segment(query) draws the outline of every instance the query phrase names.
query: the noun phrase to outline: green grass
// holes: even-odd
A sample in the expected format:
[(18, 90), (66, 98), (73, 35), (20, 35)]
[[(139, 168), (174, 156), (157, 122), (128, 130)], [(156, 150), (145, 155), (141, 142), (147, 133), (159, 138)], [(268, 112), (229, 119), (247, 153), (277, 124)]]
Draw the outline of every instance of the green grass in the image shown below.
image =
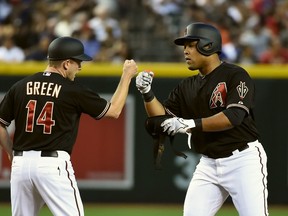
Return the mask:
[[(146, 215), (153, 216), (182, 216), (182, 204), (177, 205), (171, 204), (164, 205), (152, 204), (85, 204), (85, 216), (148, 216)], [(269, 209), (270, 216), (281, 216), (288, 215), (288, 206), (271, 206)], [(239, 216), (233, 206), (224, 205), (217, 214), (217, 216)], [(11, 215), (11, 210), (9, 204), (0, 204), (0, 208), (1, 216), (7, 216)], [(43, 207), (39, 216), (52, 216), (52, 215), (47, 207)]]

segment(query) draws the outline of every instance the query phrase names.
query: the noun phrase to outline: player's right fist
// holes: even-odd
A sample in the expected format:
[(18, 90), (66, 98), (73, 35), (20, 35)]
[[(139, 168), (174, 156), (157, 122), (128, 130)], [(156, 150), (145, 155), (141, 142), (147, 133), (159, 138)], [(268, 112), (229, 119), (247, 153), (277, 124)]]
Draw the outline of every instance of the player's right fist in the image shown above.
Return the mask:
[(141, 93), (142, 94), (148, 93), (151, 89), (151, 85), (153, 80), (154, 73), (151, 71), (143, 71), (139, 73), (136, 78), (136, 86), (137, 88)]

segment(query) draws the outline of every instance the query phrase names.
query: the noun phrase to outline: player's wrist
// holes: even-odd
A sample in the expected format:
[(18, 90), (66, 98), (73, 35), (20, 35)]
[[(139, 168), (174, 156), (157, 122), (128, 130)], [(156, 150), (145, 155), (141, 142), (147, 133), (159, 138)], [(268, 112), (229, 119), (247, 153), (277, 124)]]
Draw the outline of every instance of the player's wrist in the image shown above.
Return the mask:
[(202, 131), (202, 120), (201, 118), (199, 119), (185, 119), (185, 123), (188, 125), (187, 128), (187, 133), (192, 133), (192, 132), (197, 130), (198, 131)]
[(195, 127), (190, 129), (191, 131), (195, 130), (200, 131), (202, 131), (203, 127), (202, 126), (202, 119), (200, 118), (198, 119), (194, 119)]
[(151, 86), (150, 89), (148, 92), (144, 93), (142, 93), (142, 97), (145, 102), (151, 102), (155, 97), (154, 93), (151, 89)]

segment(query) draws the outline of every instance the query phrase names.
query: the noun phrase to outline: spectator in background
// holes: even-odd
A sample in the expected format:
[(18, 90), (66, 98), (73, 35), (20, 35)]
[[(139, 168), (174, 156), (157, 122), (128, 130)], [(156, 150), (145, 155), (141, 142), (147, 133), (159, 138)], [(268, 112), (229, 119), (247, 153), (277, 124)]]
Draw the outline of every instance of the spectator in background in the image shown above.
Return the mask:
[(101, 42), (101, 47), (98, 54), (96, 55), (95, 60), (99, 62), (104, 62), (119, 63), (124, 59), (128, 57), (132, 57), (130, 55), (130, 51), (128, 47), (128, 45), (124, 39), (114, 39), (114, 38), (111, 31), (108, 30), (108, 37), (106, 41), (102, 43)]
[(283, 30), (279, 36), (281, 41), (282, 41), (283, 46), (286, 48), (288, 48), (288, 8), (287, 10), (287, 16), (286, 20), (283, 20)]
[(265, 51), (261, 54), (260, 59), (260, 63), (267, 64), (284, 64), (288, 63), (288, 49), (283, 47), (283, 46), (280, 39), (276, 37), (270, 41), (270, 47)]
[(12, 8), (11, 4), (7, 3), (7, 1), (5, 0), (0, 0), (0, 23), (6, 19), (10, 14), (12, 10)]
[(179, 32), (179, 26), (181, 21), (182, 11), (181, 4), (182, 0), (143, 0), (143, 4), (148, 6), (154, 13), (160, 16), (159, 18), (162, 19), (165, 24), (168, 28), (168, 32), (172, 35), (177, 35)]
[(120, 26), (120, 25), (116, 19), (112, 17), (110, 13), (109, 12), (109, 8), (101, 5), (95, 7), (93, 13), (94, 11), (94, 17), (91, 18), (88, 23), (89, 27), (93, 30), (97, 40), (101, 42), (101, 43), (105, 43), (106, 40), (111, 39), (108, 37), (112, 36), (114, 39), (118, 39), (122, 37), (122, 32)]
[(218, 28), (221, 33), (222, 37), (222, 58), (224, 61), (231, 62), (236, 62), (237, 59), (239, 54), (236, 46), (233, 40), (232, 39), (231, 33), (229, 31), (228, 27), (223, 24), (219, 25), (218, 24)]
[(43, 61), (47, 60), (47, 53), (48, 47), (50, 43), (54, 38), (52, 36), (45, 34), (42, 36), (41, 36), (39, 41), (37, 45), (33, 48), (29, 49), (30, 50), (26, 53), (26, 57), (25, 60)]
[[(109, 14), (113, 14), (117, 13), (119, 4), (119, 0), (94, 0), (97, 6), (102, 7), (104, 7), (108, 9), (109, 10)], [(125, 0), (123, 1), (126, 1), (126, 5), (127, 3), (127, 1)]]
[(272, 37), (272, 33), (265, 25), (261, 19), (258, 15), (254, 15), (256, 16), (252, 16), (247, 22), (247, 25), (246, 30), (243, 31), (240, 35), (238, 40), (240, 45), (251, 46), (253, 51), (253, 56), (255, 56), (259, 60), (261, 55), (264, 51), (268, 49), (269, 43)]
[(188, 5), (184, 11), (183, 9), (183, 15), (181, 18), (181, 22), (177, 36), (180, 35), (182, 30), (188, 25), (192, 22), (209, 22), (207, 19), (207, 14), (205, 8), (202, 7), (194, 3)]
[(84, 24), (80, 30), (74, 32), (72, 35), (80, 40), (83, 44), (85, 53), (87, 53), (87, 55), (91, 56), (94, 61), (100, 51), (101, 45), (99, 41), (97, 40), (93, 30), (89, 27), (87, 23), (85, 24)]
[(258, 63), (258, 61), (255, 55), (254, 56), (253, 48), (249, 45), (242, 45), (240, 49), (241, 50), (239, 54), (239, 57), (237, 61), (239, 64), (248, 65), (252, 65)]
[(68, 6), (64, 8), (60, 12), (60, 16), (59, 20), (55, 26), (54, 29), (54, 34), (58, 37), (67, 36), (71, 36), (73, 31), (75, 30), (73, 24), (72, 20), (73, 16), (72, 12), (74, 12), (71, 10), (73, 9)]
[(83, 10), (85, 11), (82, 11), (78, 8), (76, 7), (74, 3), (69, 4), (69, 2), (65, 2), (67, 3), (63, 5), (63, 9), (60, 12), (60, 16), (56, 16), (56, 22), (54, 28), (54, 34), (59, 37), (64, 36), (70, 36), (72, 35), (74, 31), (79, 31), (82, 27), (87, 21), (89, 17), (90, 13), (90, 12), (84, 9)]
[(2, 41), (3, 41), (1, 46), (0, 47), (0, 62), (6, 62), (15, 63), (24, 61), (25, 57), (25, 54), (23, 50), (15, 44), (14, 39), (12, 36), (4, 36)]
[(288, 1), (283, 1), (282, 4), (278, 5), (280, 6), (276, 8), (279, 10), (277, 10), (279, 18), (278, 18), (280, 22), (280, 29), (279, 36), (282, 43), (285, 48), (288, 48)]

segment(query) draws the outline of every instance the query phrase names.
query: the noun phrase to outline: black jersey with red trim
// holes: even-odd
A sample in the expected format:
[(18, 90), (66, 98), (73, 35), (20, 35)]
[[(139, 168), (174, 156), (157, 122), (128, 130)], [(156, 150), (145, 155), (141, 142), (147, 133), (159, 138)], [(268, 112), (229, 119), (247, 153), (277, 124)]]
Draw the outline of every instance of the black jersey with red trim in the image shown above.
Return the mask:
[(44, 72), (40, 72), (27, 77), (17, 82), (9, 89), (0, 105), (0, 122), (7, 126), (15, 119), (15, 129), (13, 149), (26, 151), (29, 150), (64, 150), (71, 154), (77, 135), (81, 113), (85, 113), (96, 119), (102, 118), (110, 107), (110, 103), (88, 88), (83, 86), (77, 82), (66, 79), (57, 73)]
[(253, 110), (255, 101), (255, 87), (253, 81), (246, 70), (238, 66), (224, 62), (209, 74), (205, 76), (197, 75), (189, 77), (181, 81), (172, 91), (167, 99), (163, 102), (166, 112), (185, 119), (196, 119), (208, 117), (218, 113), (226, 109), (235, 107), (240, 108), (246, 111), (246, 115), (243, 121), (240, 125), (224, 131), (210, 132), (205, 132), (198, 130), (193, 131), (191, 140), (194, 146), (196, 152), (208, 155), (218, 155), (219, 153), (230, 152), (241, 146), (245, 143), (251, 142), (257, 140), (259, 137), (254, 118)]

